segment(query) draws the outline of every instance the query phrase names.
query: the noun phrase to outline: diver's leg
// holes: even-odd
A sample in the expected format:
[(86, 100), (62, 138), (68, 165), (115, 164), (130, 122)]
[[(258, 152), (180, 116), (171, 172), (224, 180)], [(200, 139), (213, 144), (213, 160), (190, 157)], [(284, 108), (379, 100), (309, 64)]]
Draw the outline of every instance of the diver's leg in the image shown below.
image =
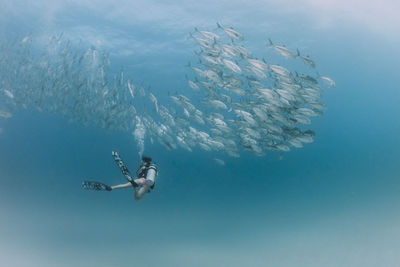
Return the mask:
[(134, 179), (133, 182), (137, 185), (143, 186), (147, 184), (146, 181), (146, 179), (144, 178), (136, 178), (138, 179)]
[(111, 189), (121, 189), (125, 188), (132, 187), (132, 184), (133, 183), (129, 182), (125, 184), (122, 184), (111, 186)]
[(143, 185), (145, 186), (141, 186), (140, 189), (136, 188), (135, 189), (135, 200), (140, 200), (146, 192), (147, 193), (150, 189), (151, 188), (147, 185)]

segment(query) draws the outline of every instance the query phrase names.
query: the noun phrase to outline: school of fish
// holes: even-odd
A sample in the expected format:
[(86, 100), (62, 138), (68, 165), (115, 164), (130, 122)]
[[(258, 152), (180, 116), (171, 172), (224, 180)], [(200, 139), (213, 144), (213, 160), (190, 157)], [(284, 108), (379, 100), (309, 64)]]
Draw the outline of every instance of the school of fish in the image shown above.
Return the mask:
[[(162, 102), (157, 98), (155, 93), (142, 87), (136, 87), (131, 80), (125, 78), (123, 72), (111, 76), (109, 70), (109, 60), (106, 54), (94, 48), (86, 49), (75, 47), (61, 36), (51, 38), (44, 52), (39, 55), (32, 55), (32, 38), (28, 36), (12, 43), (2, 43), (0, 49), (0, 117), (7, 118), (12, 117), (12, 111), (20, 107), (60, 113), (72, 121), (84, 124), (92, 124), (103, 128), (135, 132), (139, 127), (151, 143), (156, 141), (168, 149), (184, 149), (190, 152), (197, 148), (207, 151), (215, 151), (235, 157), (239, 157), (243, 150), (248, 150), (258, 156), (263, 156), (267, 150), (273, 150), (286, 152), (293, 148), (301, 148), (303, 144), (313, 142), (314, 132), (307, 128), (313, 117), (321, 116), (326, 108), (321, 99), (323, 87), (334, 87), (335, 83), (331, 78), (319, 75), (316, 69), (316, 64), (310, 56), (303, 56), (297, 48), (295, 52), (283, 45), (274, 44), (269, 38), (264, 44), (266, 52), (272, 50), (289, 61), (298, 60), (303, 63), (304, 68), (293, 70), (269, 61), (265, 58), (258, 58), (244, 46), (244, 35), (232, 28), (225, 27), (217, 22), (217, 29), (213, 31), (195, 29), (189, 36), (199, 48), (195, 51), (196, 63), (189, 63), (187, 69), (187, 87), (180, 93), (169, 95), (170, 100)], [(225, 165), (223, 160), (215, 158), (216, 164)], [(148, 106), (144, 109), (139, 108), (144, 103)]]

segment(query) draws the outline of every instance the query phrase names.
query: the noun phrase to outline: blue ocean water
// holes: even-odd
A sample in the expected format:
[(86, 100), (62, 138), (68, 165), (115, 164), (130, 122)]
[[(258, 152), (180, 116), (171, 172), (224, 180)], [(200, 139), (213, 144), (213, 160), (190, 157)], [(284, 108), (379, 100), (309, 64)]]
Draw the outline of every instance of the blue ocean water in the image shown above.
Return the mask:
[[(93, 192), (82, 190), (81, 180), (92, 179), (111, 184), (121, 183), (125, 180), (111, 158), (111, 150), (118, 151), (132, 171), (140, 163), (136, 141), (130, 132), (116, 132), (70, 122), (59, 114), (29, 109), (16, 109), (10, 119), (0, 119), (0, 255), (5, 266), (398, 266), (400, 252), (399, 237), (400, 139), (398, 73), (399, 52), (397, 48), (400, 42), (395, 26), (400, 24), (390, 11), (400, 7), (389, 1), (384, 9), (366, 5), (361, 8), (357, 2), (320, 3), (313, 1), (275, 3), (271, 1), (252, 1), (244, 4), (239, 1), (201, 2), (118, 1), (112, 4), (86, 1), (28, 3), (24, 1), (1, 1), (0, 36), (5, 40), (29, 33), (39, 38), (62, 32), (71, 40), (98, 47), (110, 53), (111, 70), (117, 72), (121, 70), (137, 82), (149, 85), (161, 101), (186, 85), (185, 75), (187, 62), (193, 59), (194, 44), (187, 36), (196, 27), (215, 30), (217, 21), (233, 27), (245, 35), (245, 44), (260, 56), (267, 52), (266, 42), (268, 37), (309, 53), (316, 61), (318, 70), (335, 80), (337, 87), (324, 90), (323, 101), (328, 107), (323, 116), (313, 119), (310, 128), (316, 132), (313, 143), (287, 153), (269, 152), (261, 158), (245, 151), (237, 158), (196, 149), (191, 153), (181, 149), (170, 151), (157, 144), (146, 141), (145, 152), (157, 162), (160, 174), (155, 189), (136, 203), (132, 189), (113, 192)], [(214, 157), (224, 159), (226, 166), (215, 164)], [(395, 19), (390, 24), (386, 17)]]

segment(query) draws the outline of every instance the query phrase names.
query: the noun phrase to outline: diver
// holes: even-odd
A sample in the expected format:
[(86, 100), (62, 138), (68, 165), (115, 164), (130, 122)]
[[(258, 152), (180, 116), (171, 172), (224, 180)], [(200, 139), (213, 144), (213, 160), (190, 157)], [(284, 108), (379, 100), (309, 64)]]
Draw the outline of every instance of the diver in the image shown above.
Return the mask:
[(101, 191), (111, 191), (115, 189), (121, 189), (126, 188), (133, 187), (135, 194), (135, 200), (140, 200), (144, 194), (149, 192), (154, 188), (156, 179), (158, 175), (158, 170), (156, 164), (152, 162), (152, 160), (150, 157), (142, 156), (142, 162), (139, 168), (136, 173), (137, 178), (135, 179), (132, 177), (129, 171), (117, 152), (112, 151), (112, 155), (114, 160), (120, 169), (121, 169), (122, 173), (128, 181), (128, 183), (111, 186), (98, 182), (94, 181), (85, 181), (81, 184), (84, 189)]

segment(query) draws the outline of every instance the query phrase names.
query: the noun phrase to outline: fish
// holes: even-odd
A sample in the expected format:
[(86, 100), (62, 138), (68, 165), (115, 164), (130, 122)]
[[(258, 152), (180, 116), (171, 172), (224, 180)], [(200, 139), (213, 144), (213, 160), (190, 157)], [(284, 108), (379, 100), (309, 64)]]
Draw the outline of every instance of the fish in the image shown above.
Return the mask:
[(314, 86), (318, 84), (318, 81), (313, 77), (309, 75), (303, 74), (296, 74), (296, 77), (302, 82), (309, 84), (310, 86)]
[(205, 71), (206, 78), (215, 83), (220, 83), (221, 81), (218, 74), (212, 70), (210, 69)]
[(218, 100), (210, 100), (207, 102), (205, 102), (205, 104), (216, 109), (222, 110), (226, 110), (227, 108), (226, 103), (225, 105), (222, 101)]
[(192, 91), (199, 92), (200, 92), (200, 89), (198, 85), (194, 82), (190, 80), (188, 80), (188, 82), (189, 86), (194, 90)]
[(225, 67), (233, 72), (240, 74), (242, 73), (241, 69), (237, 64), (230, 60), (224, 59), (222, 61)]
[(188, 112), (186, 108), (183, 108), (185, 117), (189, 118), (190, 117), (190, 113)]
[(268, 70), (268, 65), (262, 61), (255, 59), (247, 59), (247, 61), (251, 66), (256, 68), (262, 71), (264, 71)]
[(219, 23), (217, 23), (217, 26), (218, 28), (223, 30), (228, 36), (232, 38), (240, 41), (244, 39), (242, 35), (243, 34), (241, 34), (233, 29), (234, 28), (225, 28)]
[(208, 145), (204, 143), (198, 143), (198, 144), (200, 147), (201, 148), (206, 151), (211, 151), (211, 147)]
[(279, 95), (287, 100), (291, 101), (295, 101), (295, 100), (294, 96), (289, 93), (288, 91), (281, 89), (277, 89), (276, 91)]
[(200, 116), (198, 114), (194, 114), (192, 117), (193, 120), (198, 123), (202, 125), (206, 124), (205, 123), (204, 119)]
[(294, 147), (298, 148), (302, 148), (303, 146), (301, 142), (295, 138), (291, 138), (293, 139), (289, 139), (288, 142), (288, 143)]
[(202, 78), (205, 78), (206, 76), (204, 70), (198, 69), (200, 68), (192, 67), (193, 72), (197, 75)]
[(234, 45), (234, 48), (237, 52), (241, 58), (246, 59), (250, 58), (252, 56), (250, 52), (243, 46), (239, 45)]
[(13, 93), (6, 89), (3, 89), (4, 94), (8, 97), (12, 99), (14, 98), (14, 97)]
[(297, 48), (297, 56), (301, 58), (302, 62), (307, 66), (310, 67), (315, 68), (316, 66), (315, 62), (309, 57), (311, 56), (304, 56), (300, 55), (300, 52)]
[(190, 33), (190, 37), (194, 39), (202, 48), (208, 49), (212, 49), (213, 48), (213, 44), (212, 42), (211, 44), (209, 39), (204, 39), (197, 37)]
[(132, 98), (134, 98), (136, 93), (135, 92), (135, 88), (133, 84), (132, 85), (128, 79), (127, 84), (127, 86), (130, 94)]
[(312, 136), (304, 135), (302, 136), (300, 136), (296, 137), (297, 140), (304, 143), (311, 143), (313, 142), (313, 138)]
[(222, 166), (225, 166), (225, 162), (223, 160), (216, 158), (214, 158), (214, 161), (218, 164)]
[(185, 142), (184, 138), (178, 135), (177, 137), (176, 135), (177, 143), (177, 144), (183, 148), (184, 149), (189, 150), (187, 151), (192, 152), (192, 150), (189, 145)]
[(281, 144), (279, 144), (275, 146), (276, 149), (282, 151), (286, 152), (290, 151), (290, 149), (287, 145)]
[(149, 97), (151, 101), (152, 102), (153, 102), (157, 113), (159, 112), (158, 103), (158, 101), (156, 97), (150, 92), (149, 93)]
[(268, 38), (269, 42), (269, 46), (273, 47), (278, 53), (288, 59), (292, 59), (296, 58), (297, 55), (290, 50), (284, 46), (282, 46), (274, 45), (270, 38), (269, 40)]
[(238, 116), (245, 120), (248, 124), (254, 127), (258, 126), (258, 124), (257, 123), (249, 112), (242, 110), (235, 110), (235, 112), (237, 115)]
[(311, 124), (311, 120), (307, 117), (303, 115), (297, 114), (292, 117), (298, 122), (304, 124)]
[(178, 97), (176, 96), (170, 96), (170, 98), (176, 103), (174, 104), (181, 105), (182, 103)]
[(220, 130), (215, 128), (211, 128), (210, 131), (213, 135), (219, 136), (223, 134), (221, 130), (220, 132)]
[(317, 114), (315, 113), (316, 112), (308, 108), (299, 108), (294, 111), (302, 115), (309, 117), (317, 116)]
[(13, 115), (9, 112), (2, 110), (0, 110), (0, 117), (4, 118), (8, 119), (6, 118), (11, 118), (12, 116)]
[(221, 64), (221, 61), (219, 57), (216, 57), (218, 58), (212, 56), (206, 55), (202, 55), (202, 58), (207, 61), (207, 62), (212, 64), (217, 65)]
[(290, 75), (290, 71), (283, 67), (278, 65), (269, 65), (269, 68), (276, 74), (283, 76), (288, 76)]
[(199, 33), (204, 37), (210, 40), (217, 41), (219, 41), (220, 37), (216, 34), (212, 32), (208, 31), (199, 30), (196, 26), (195, 29), (195, 31)]
[(266, 88), (261, 88), (256, 90), (260, 93), (260, 96), (268, 100), (272, 100), (277, 96), (274, 90)]
[(237, 51), (233, 46), (229, 45), (221, 45), (221, 47), (226, 54), (232, 57), (235, 57), (239, 55), (237, 52)]
[(25, 43), (29, 41), (30, 40), (30, 36), (27, 36), (23, 38), (21, 42), (21, 43)]
[(319, 77), (326, 86), (331, 87), (335, 87), (336, 85), (334, 81), (330, 78), (325, 76), (319, 76)]
[(261, 70), (257, 68), (249, 66), (246, 66), (245, 69), (249, 72), (253, 74), (258, 78), (262, 80), (266, 80), (267, 79), (267, 75)]

